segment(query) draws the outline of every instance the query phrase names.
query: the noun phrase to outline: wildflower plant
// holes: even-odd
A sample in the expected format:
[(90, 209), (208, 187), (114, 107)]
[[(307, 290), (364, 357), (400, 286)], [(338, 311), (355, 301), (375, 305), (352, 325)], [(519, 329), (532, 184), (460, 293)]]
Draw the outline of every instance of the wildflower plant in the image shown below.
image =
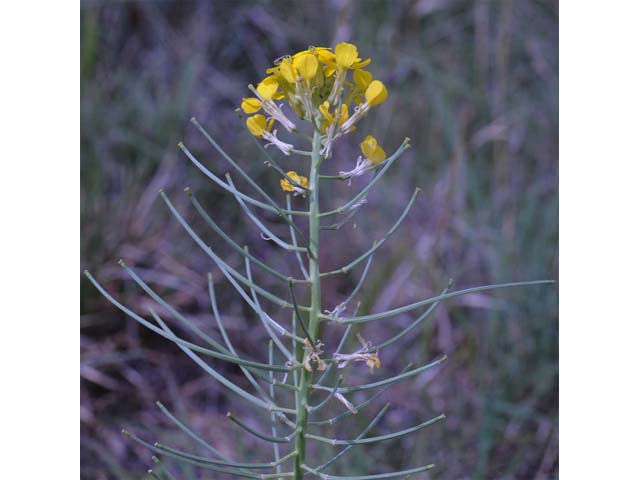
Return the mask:
[[(284, 155), (301, 157), (295, 170), (285, 171), (266, 149), (267, 163), (280, 176), (279, 185), (285, 196), (285, 204), (270, 196), (227, 154), (194, 117), (192, 123), (239, 176), (244, 179), (260, 199), (237, 189), (230, 174), (222, 178), (203, 165), (182, 142), (178, 146), (193, 164), (222, 189), (232, 195), (263, 237), (296, 258), (299, 272), (296, 276), (280, 272), (260, 259), (222, 230), (190, 190), (186, 189), (195, 210), (219, 238), (244, 258), (242, 270), (232, 266), (196, 233), (164, 192), (159, 193), (169, 209), (191, 238), (204, 251), (252, 311), (270, 338), (265, 354), (267, 362), (240, 357), (230, 340), (221, 319), (212, 274), (207, 277), (212, 314), (223, 342), (214, 339), (168, 303), (131, 268), (121, 260), (122, 269), (158, 304), (144, 317), (117, 301), (89, 272), (85, 272), (90, 281), (114, 305), (142, 325), (176, 344), (186, 355), (218, 382), (265, 414), (269, 426), (260, 431), (230, 412), (227, 416), (237, 426), (273, 446), (273, 461), (260, 463), (248, 459), (234, 460), (212, 447), (160, 403), (161, 412), (211, 455), (203, 456), (156, 443), (149, 443), (130, 432), (124, 433), (157, 454), (207, 470), (244, 478), (266, 479), (315, 477), (326, 479), (382, 479), (406, 477), (435, 467), (430, 463), (393, 472), (344, 477), (326, 473), (335, 462), (353, 448), (409, 435), (446, 418), (442, 414), (400, 431), (374, 436), (369, 435), (389, 409), (389, 402), (372, 417), (364, 430), (347, 439), (330, 438), (322, 434), (323, 428), (362, 414), (367, 406), (394, 385), (443, 364), (447, 355), (442, 355), (419, 367), (408, 366), (402, 371), (365, 384), (358, 380), (382, 367), (385, 348), (415, 331), (432, 313), (441, 301), (473, 292), (544, 283), (549, 281), (509, 283), (451, 291), (451, 282), (439, 295), (382, 312), (359, 314), (357, 305), (350, 315), (345, 313), (363, 286), (375, 252), (395, 233), (415, 202), (419, 189), (415, 190), (402, 213), (386, 234), (356, 259), (336, 270), (322, 271), (320, 230), (338, 230), (366, 201), (367, 195), (410, 145), (407, 137), (389, 157), (373, 135), (359, 130), (361, 120), (387, 99), (387, 87), (367, 69), (372, 60), (362, 59), (356, 45), (341, 42), (334, 48), (312, 47), (292, 55), (279, 58), (256, 86), (248, 85), (252, 96), (243, 99), (240, 106), (249, 133), (268, 147), (274, 147)], [(394, 336), (375, 345), (354, 331), (361, 324), (389, 319), (401, 313), (422, 310), (414, 321)], [(325, 211), (320, 204), (322, 187), (326, 182), (343, 181), (371, 173), (371, 180), (345, 204)], [(348, 273), (363, 265), (358, 284), (343, 302), (329, 310), (322, 302), (322, 279)], [(335, 143), (356, 136), (361, 152), (350, 171), (337, 171), (332, 161)], [(245, 390), (218, 372), (207, 359), (236, 364), (254, 391)], [(255, 209), (274, 214), (289, 227), (290, 239), (281, 238), (260, 221)], [(283, 284), (284, 298), (255, 283), (252, 272), (257, 267)], [(178, 336), (159, 313), (167, 314), (198, 337), (198, 344)], [(317, 441), (337, 448), (331, 459), (313, 458), (307, 444)], [(321, 335), (321, 322), (344, 330), (338, 345), (327, 345)], [(158, 467), (149, 473), (158, 478), (176, 478), (155, 456)], [(361, 346), (353, 352), (343, 351), (353, 331)], [(301, 145), (288, 143), (278, 137), (278, 130), (295, 135)], [(339, 405), (341, 413), (330, 418), (322, 415), (330, 404)], [(365, 401), (355, 402), (353, 393), (375, 391)], [(292, 196), (305, 203), (306, 209), (292, 209)], [(265, 303), (275, 304), (284, 319), (270, 313)], [(309, 401), (313, 391), (325, 395), (318, 402)], [(347, 372), (355, 372), (356, 384), (347, 381)], [(309, 299), (306, 306), (298, 301), (303, 298)], [(327, 223), (336, 216), (337, 223)]]

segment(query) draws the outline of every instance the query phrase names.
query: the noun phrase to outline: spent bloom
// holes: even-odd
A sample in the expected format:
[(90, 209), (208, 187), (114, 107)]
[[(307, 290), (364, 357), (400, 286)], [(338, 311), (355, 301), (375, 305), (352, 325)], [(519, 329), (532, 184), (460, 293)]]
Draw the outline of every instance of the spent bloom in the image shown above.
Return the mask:
[[(293, 192), (294, 195), (305, 195), (305, 190), (299, 186), (307, 188), (308, 186), (308, 178), (304, 176), (298, 174), (294, 171), (290, 171), (286, 174), (288, 178), (284, 178), (280, 180), (280, 185), (283, 191), (288, 192)], [(290, 179), (295, 183), (293, 184), (288, 180)]]
[(338, 368), (342, 369), (348, 365), (348, 363), (352, 361), (357, 362), (365, 362), (370, 369), (381, 367), (381, 362), (376, 351), (372, 351), (372, 343), (365, 341), (358, 333), (358, 338), (362, 345), (362, 347), (353, 353), (349, 354), (334, 353), (333, 356), (336, 361), (338, 361)]
[[(334, 48), (324, 47), (311, 47), (291, 55), (286, 55), (274, 61), (274, 65), (266, 70), (266, 76), (255, 85), (248, 85), (254, 96), (242, 98), (241, 111), (248, 115), (247, 126), (252, 135), (267, 140), (266, 146), (273, 145), (287, 155), (298, 151), (290, 144), (279, 140), (273, 127), (276, 122), (288, 131), (304, 136), (304, 123), (311, 124), (314, 130), (321, 134), (321, 157), (330, 158), (334, 143), (337, 139), (356, 130), (358, 122), (374, 107), (384, 102), (387, 97), (387, 89), (383, 82), (374, 78), (373, 72), (364, 68), (370, 66), (371, 59), (362, 57), (357, 46), (346, 42), (340, 42)], [(363, 152), (364, 157), (360, 158), (351, 176), (362, 174), (369, 167), (378, 163), (386, 158), (384, 151), (372, 136), (367, 136), (365, 142), (371, 138), (375, 144)]]

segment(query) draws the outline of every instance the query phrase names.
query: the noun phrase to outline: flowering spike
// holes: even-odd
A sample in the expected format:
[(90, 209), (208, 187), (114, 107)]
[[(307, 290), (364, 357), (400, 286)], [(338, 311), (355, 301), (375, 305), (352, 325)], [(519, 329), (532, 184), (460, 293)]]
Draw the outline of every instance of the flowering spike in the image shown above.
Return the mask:
[[(149, 312), (155, 324), (118, 302), (86, 271), (87, 278), (107, 300), (138, 323), (174, 343), (205, 372), (237, 396), (264, 411), (271, 421), (271, 434), (262, 433), (264, 427), (247, 424), (228, 413), (228, 418), (250, 434), (273, 444), (274, 461), (255, 463), (229, 460), (160, 405), (161, 409), (181, 430), (216, 457), (207, 458), (157, 443), (148, 443), (131, 434), (123, 432), (143, 446), (174, 459), (239, 478), (265, 480), (286, 477), (301, 480), (308, 472), (326, 480), (362, 480), (403, 477), (431, 469), (432, 465), (382, 474), (341, 477), (319, 473), (353, 447), (406, 436), (443, 419), (443, 415), (394, 433), (366, 436), (388, 408), (388, 403), (361, 434), (353, 439), (341, 440), (308, 433), (311, 425), (334, 425), (343, 418), (357, 414), (393, 386), (443, 364), (446, 355), (415, 369), (411, 364), (398, 374), (371, 381), (362, 380), (368, 369), (356, 369), (361, 380), (343, 385), (344, 377), (334, 372), (363, 362), (372, 373), (382, 365), (379, 352), (416, 329), (442, 301), (471, 293), (546, 282), (510, 283), (449, 292), (447, 287), (440, 295), (381, 312), (358, 314), (358, 305), (349, 316), (342, 314), (363, 286), (374, 254), (394, 234), (414, 203), (418, 189), (389, 231), (357, 258), (335, 270), (321, 272), (321, 230), (339, 230), (366, 201), (369, 193), (409, 145), (408, 137), (389, 157), (374, 135), (362, 135), (355, 168), (338, 176), (319, 174), (323, 162), (331, 157), (336, 140), (352, 132), (371, 109), (387, 100), (387, 86), (365, 68), (372, 59), (362, 59), (356, 45), (344, 42), (333, 48), (311, 46), (294, 54), (280, 57), (256, 86), (248, 85), (253, 95), (243, 98), (235, 111), (245, 118), (246, 127), (259, 147), (273, 145), (285, 155), (298, 154), (309, 162), (308, 177), (298, 173), (300, 167), (287, 171), (261, 147), (267, 165), (280, 174), (280, 187), (286, 194), (286, 210), (216, 143), (195, 118), (190, 119), (221, 156), (263, 200), (259, 200), (238, 191), (228, 172), (224, 181), (198, 161), (181, 141), (178, 145), (196, 167), (237, 200), (239, 206), (259, 230), (260, 236), (296, 256), (304, 279), (293, 278), (290, 268), (280, 271), (250, 253), (248, 247), (242, 247), (214, 222), (189, 189), (185, 189), (197, 213), (244, 261), (244, 275), (217, 254), (162, 191), (160, 195), (173, 216), (255, 314), (268, 334), (268, 364), (239, 357), (222, 323), (211, 274), (207, 275), (211, 308), (224, 344), (214, 339), (174, 307), (123, 262), (119, 262), (132, 280), (164, 311), (206, 346), (183, 339), (150, 307)], [(357, 324), (386, 318), (427, 306), (425, 313), (398, 334), (376, 345), (356, 334), (362, 346), (344, 352), (343, 347)], [(332, 179), (347, 180), (373, 170), (377, 171), (362, 190), (337, 209), (321, 212), (320, 205), (322, 180)], [(347, 274), (366, 259), (366, 267), (351, 294), (332, 310), (323, 310), (322, 280), (330, 275)], [(326, 463), (311, 469), (306, 447), (309, 439), (345, 448)], [(290, 302), (258, 284), (253, 274), (253, 264), (289, 286)], [(211, 360), (227, 362), (238, 366), (255, 392), (249, 392), (220, 373)], [(292, 243), (284, 240), (254, 213), (252, 206), (276, 215), (288, 225)], [(324, 345), (322, 321), (346, 327), (337, 348)], [(291, 331), (284, 328), (262, 305), (262, 299), (292, 313)], [(329, 419), (313, 420), (309, 418), (334, 399), (342, 404), (341, 413)], [(277, 138), (277, 127), (310, 141), (311, 148), (298, 148)], [(308, 305), (297, 303), (296, 283), (307, 289)], [(292, 196), (301, 195), (309, 208), (292, 210)], [(154, 456), (158, 473), (155, 478), (173, 477)], [(313, 391), (329, 392), (319, 403), (309, 404)], [(332, 225), (320, 225), (323, 218), (344, 215)], [(305, 216), (309, 230), (304, 233), (295, 218)], [(292, 449), (281, 456), (278, 444), (291, 444)], [(275, 473), (253, 473), (252, 469), (270, 468)], [(359, 392), (378, 391), (362, 401)], [(284, 463), (293, 462), (293, 471), (283, 471)], [(290, 395), (289, 402), (281, 402), (280, 392)], [(324, 378), (333, 378), (333, 387), (322, 383)], [(291, 340), (291, 347), (286, 346), (281, 336)], [(278, 348), (280, 361), (274, 357), (274, 346)], [(268, 381), (267, 389), (258, 381)], [(284, 425), (290, 429), (283, 435)]]

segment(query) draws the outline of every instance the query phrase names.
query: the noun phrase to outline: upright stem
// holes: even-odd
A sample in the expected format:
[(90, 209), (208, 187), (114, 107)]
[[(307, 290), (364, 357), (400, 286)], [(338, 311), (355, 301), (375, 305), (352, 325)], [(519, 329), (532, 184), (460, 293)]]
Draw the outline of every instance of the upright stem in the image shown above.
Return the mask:
[[(311, 295), (308, 329), (313, 341), (317, 336), (320, 310), (321, 306), (321, 285), (319, 265), (319, 233), (320, 229), (319, 208), (319, 171), (321, 160), (320, 150), (321, 146), (321, 133), (315, 128), (312, 144), (311, 166), (309, 176), (309, 251), (309, 276)], [(307, 425), (308, 387), (313, 373), (302, 369), (301, 374), (297, 407), (297, 422), (296, 449), (298, 453), (295, 460), (294, 479), (299, 480), (303, 478), (304, 472), (302, 466), (305, 461), (306, 448), (305, 435)], [(302, 362), (304, 354), (302, 346), (298, 343), (297, 352), (298, 361)]]

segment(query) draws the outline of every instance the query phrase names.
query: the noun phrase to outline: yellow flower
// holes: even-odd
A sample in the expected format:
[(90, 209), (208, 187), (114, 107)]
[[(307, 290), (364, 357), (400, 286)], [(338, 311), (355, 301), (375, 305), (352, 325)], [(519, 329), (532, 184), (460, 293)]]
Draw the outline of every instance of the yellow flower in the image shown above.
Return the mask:
[[(324, 134), (326, 130), (335, 120), (335, 116), (337, 115), (337, 106), (335, 109), (333, 114), (330, 113), (330, 104), (327, 100), (320, 105), (319, 109), (324, 119), (322, 126), (322, 130)], [(338, 119), (338, 126), (340, 126), (349, 119), (349, 114), (347, 105), (342, 104), (339, 118)]]
[(293, 68), (293, 63), (291, 57), (285, 57), (280, 63), (278, 71), (285, 80), (290, 83), (295, 83), (296, 79), (296, 74)]
[(322, 50), (318, 52), (318, 57), (321, 62), (326, 65), (325, 76), (330, 78), (338, 69), (343, 72), (349, 69), (359, 69), (364, 67), (371, 62), (370, 58), (363, 61), (358, 56), (358, 51), (356, 46), (352, 44), (344, 42), (342, 42), (335, 46), (335, 54), (329, 50)]
[(276, 94), (279, 86), (276, 78), (274, 75), (270, 75), (261, 81), (256, 88), (259, 95), (265, 99), (271, 100), (277, 97)]
[(358, 69), (353, 72), (354, 81), (356, 85), (361, 91), (365, 91), (372, 81), (373, 80), (373, 76), (369, 71)]
[(333, 117), (330, 112), (330, 104), (327, 100), (320, 105), (319, 110), (324, 118), (326, 122), (330, 123), (333, 121)]
[(319, 63), (315, 55), (310, 53), (306, 53), (294, 59), (293, 64), (294, 69), (298, 71), (301, 77), (308, 82), (315, 77), (318, 69)]
[(355, 63), (358, 58), (358, 51), (356, 46), (352, 44), (344, 42), (338, 43), (335, 48), (335, 56), (336, 64), (340, 67), (346, 69), (351, 67)]
[(246, 124), (251, 134), (257, 137), (262, 137), (264, 133), (270, 131), (274, 122), (274, 118), (267, 121), (265, 115), (258, 114), (250, 117), (246, 119)]
[[(287, 176), (291, 178), (295, 182), (300, 185), (304, 187), (308, 187), (308, 178), (297, 174), (297, 172), (293, 171), (287, 172)], [(296, 191), (296, 186), (291, 184), (288, 179), (284, 178), (280, 180), (280, 185), (283, 191), (288, 192), (292, 192)]]
[(374, 106), (379, 104), (385, 101), (387, 97), (387, 90), (385, 86), (381, 81), (377, 80), (373, 80), (368, 86), (365, 92), (365, 97), (369, 106)]
[(331, 63), (335, 63), (335, 61), (336, 55), (328, 48), (320, 48), (315, 50), (318, 57), (319, 61), (325, 64)]
[(258, 111), (262, 108), (262, 102), (258, 98), (252, 97), (247, 98), (242, 99), (241, 107), (244, 112), (248, 114), (256, 113)]
[(363, 142), (360, 143), (360, 147), (363, 154), (373, 165), (377, 164), (383, 161), (387, 158), (386, 153), (378, 144), (378, 143), (374, 136), (368, 135)]
[(294, 84), (298, 75), (308, 82), (314, 78), (319, 68), (317, 53), (327, 50), (329, 50), (323, 47), (317, 49), (301, 51), (292, 56), (283, 57), (278, 66), (267, 69), (267, 73), (280, 73), (283, 78), (288, 82)]
[(348, 106), (344, 104), (342, 104), (341, 109), (340, 116), (338, 120), (338, 125), (341, 126), (349, 117)]
[[(255, 116), (247, 120), (247, 126), (253, 135), (262, 137), (288, 155), (294, 150), (293, 146), (278, 139), (275, 130), (271, 129), (272, 121), (267, 122), (266, 118), (273, 119), (290, 132), (297, 130), (298, 126), (288, 118), (278, 101), (283, 98), (296, 116), (311, 123), (326, 136), (320, 153), (325, 159), (330, 156), (333, 143), (339, 138), (355, 129), (357, 123), (365, 117), (372, 107), (387, 100), (387, 89), (381, 81), (373, 79), (372, 73), (364, 69), (372, 60), (359, 58), (358, 47), (352, 43), (340, 42), (333, 48), (311, 46), (294, 54), (283, 56), (274, 61), (274, 65), (266, 70), (266, 77), (254, 87), (249, 85), (256, 98), (243, 98), (240, 107), (248, 115), (262, 113), (265, 118)], [(368, 157), (359, 157), (369, 165), (385, 160), (384, 150), (374, 148)], [(360, 105), (350, 109), (351, 104)]]

